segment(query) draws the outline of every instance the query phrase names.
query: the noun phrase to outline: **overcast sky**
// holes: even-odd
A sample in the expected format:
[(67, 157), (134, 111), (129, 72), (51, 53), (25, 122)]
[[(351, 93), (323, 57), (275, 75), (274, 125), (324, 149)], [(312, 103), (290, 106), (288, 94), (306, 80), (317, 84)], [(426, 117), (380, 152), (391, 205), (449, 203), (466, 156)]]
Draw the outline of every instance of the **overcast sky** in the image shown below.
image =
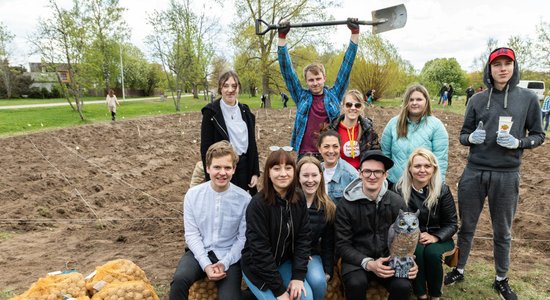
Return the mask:
[[(519, 35), (536, 39), (536, 26), (543, 20), (548, 22), (550, 13), (550, 1), (546, 0), (405, 0), (401, 1), (387, 0), (370, 1), (366, 0), (343, 0), (343, 6), (332, 10), (336, 20), (344, 20), (348, 17), (356, 17), (362, 20), (371, 20), (371, 11), (403, 3), (406, 7), (409, 16), (405, 28), (381, 33), (382, 37), (390, 41), (398, 50), (402, 57), (412, 63), (416, 70), (420, 70), (427, 61), (436, 58), (456, 58), (464, 70), (470, 71), (475, 58), (484, 52), (489, 38), (496, 38), (503, 46), (511, 35)], [(49, 11), (47, 7), (48, 0), (0, 0), (0, 20), (16, 37), (12, 45), (12, 64), (28, 66), (28, 61), (39, 61), (38, 57), (29, 55), (30, 46), (26, 38), (33, 32), (39, 18), (47, 18)], [(120, 6), (127, 8), (124, 17), (132, 31), (132, 43), (139, 47), (148, 55), (148, 50), (143, 41), (145, 36), (152, 33), (145, 20), (148, 13), (166, 8), (170, 0), (120, 0)], [(209, 11), (224, 23), (228, 23), (236, 12), (227, 4), (222, 8), (217, 5), (210, 7)], [(344, 26), (340, 26), (332, 40), (336, 48), (348, 42), (349, 30)], [(61, 7), (69, 7), (71, 0), (57, 0)], [(200, 7), (201, 0), (191, 0), (194, 6)], [(370, 26), (361, 26), (363, 32), (370, 30)], [(225, 0), (224, 3), (232, 3), (232, 0)]]

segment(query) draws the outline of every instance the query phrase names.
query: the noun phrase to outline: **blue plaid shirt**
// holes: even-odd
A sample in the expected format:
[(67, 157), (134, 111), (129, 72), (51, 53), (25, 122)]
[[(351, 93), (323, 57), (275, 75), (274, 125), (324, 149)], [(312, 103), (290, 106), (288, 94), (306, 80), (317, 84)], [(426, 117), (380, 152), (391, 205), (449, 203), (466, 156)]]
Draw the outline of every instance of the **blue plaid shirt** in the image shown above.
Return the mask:
[[(309, 111), (313, 100), (313, 96), (310, 90), (302, 87), (292, 64), (288, 50), (286, 45), (278, 47), (278, 57), (281, 73), (291, 96), (297, 107), (296, 117), (290, 143), (294, 150), (299, 153), (300, 146), (304, 135), (308, 119)], [(340, 115), (340, 103), (343, 98), (347, 88), (351, 71), (355, 58), (358, 46), (354, 43), (350, 41), (349, 45), (340, 68), (333, 88), (324, 87), (324, 104), (330, 123)]]
[(550, 96), (546, 97), (543, 103), (541, 110), (544, 112), (549, 112), (550, 110)]

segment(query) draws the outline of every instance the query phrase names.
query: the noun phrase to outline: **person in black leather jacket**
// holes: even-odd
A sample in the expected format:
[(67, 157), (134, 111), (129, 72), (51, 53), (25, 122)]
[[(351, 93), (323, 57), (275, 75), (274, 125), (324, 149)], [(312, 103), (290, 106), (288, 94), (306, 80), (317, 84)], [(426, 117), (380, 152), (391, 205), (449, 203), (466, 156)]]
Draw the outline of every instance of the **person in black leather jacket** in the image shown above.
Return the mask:
[(311, 288), (305, 279), (311, 246), (309, 219), (306, 203), (303, 194), (297, 188), (295, 153), (289, 148), (287, 152), (284, 148), (270, 153), (266, 160), (262, 191), (253, 196), (246, 212), (246, 218), (247, 224), (245, 245), (242, 251), (241, 264), (245, 281), (253, 294), (259, 299), (313, 299)]
[(413, 283), (414, 292), (418, 299), (433, 299), (440, 299), (443, 274), (442, 260), (444, 255), (454, 250), (453, 236), (457, 231), (457, 213), (453, 197), (448, 186), (442, 182), (437, 159), (432, 152), (424, 148), (417, 148), (409, 157), (405, 171), (395, 187), (397, 192), (401, 194), (411, 212), (420, 210), (419, 221), (419, 227), (421, 232), (415, 253), (418, 269), (418, 274)]
[[(200, 148), (203, 165), (205, 170), (205, 158), (208, 148), (213, 144), (222, 140), (226, 140), (230, 142), (239, 157), (235, 173), (231, 182), (253, 195), (257, 192), (256, 185), (260, 174), (259, 169), (259, 163), (257, 147), (255, 135), (255, 117), (252, 113), (247, 105), (239, 102), (237, 98), (240, 91), (240, 82), (237, 74), (233, 71), (228, 71), (220, 75), (218, 86), (218, 92), (222, 97), (216, 100), (202, 108), (201, 112), (203, 116), (201, 126), (201, 144)], [(204, 174), (206, 182), (210, 179), (208, 174)]]
[(306, 278), (312, 289), (314, 300), (323, 300), (327, 289), (328, 281), (333, 277), (334, 263), (334, 222), (336, 206), (326, 193), (321, 164), (318, 159), (312, 156), (304, 156), (299, 161), (297, 167), (298, 180), (301, 188), (305, 196), (310, 219), (311, 237), (311, 245), (312, 249), (307, 271)]

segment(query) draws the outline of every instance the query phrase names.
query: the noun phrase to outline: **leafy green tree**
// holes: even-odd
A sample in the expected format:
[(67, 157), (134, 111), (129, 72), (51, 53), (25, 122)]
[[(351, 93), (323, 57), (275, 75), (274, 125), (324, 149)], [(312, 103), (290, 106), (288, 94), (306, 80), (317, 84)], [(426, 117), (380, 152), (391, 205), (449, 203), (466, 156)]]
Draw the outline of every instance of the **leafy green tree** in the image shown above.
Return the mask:
[[(385, 40), (380, 36), (372, 34), (362, 34), (359, 43), (359, 48), (350, 81), (350, 88), (355, 88), (359, 90), (364, 94), (369, 90), (374, 89), (378, 96), (387, 95), (393, 96), (397, 93), (402, 93), (408, 83), (410, 83), (410, 78), (414, 76), (414, 69), (410, 63), (402, 59), (397, 50), (389, 41)], [(343, 52), (339, 55), (343, 56)]]
[[(147, 91), (149, 88), (149, 82), (150, 65), (141, 50), (135, 46), (130, 44), (123, 44), (123, 48), (124, 74), (124, 81), (126, 87), (138, 90), (142, 90)], [(115, 64), (118, 65), (119, 63)]]
[(12, 75), (10, 71), (9, 62), (9, 48), (8, 50), (9, 45), (15, 36), (14, 36), (2, 22), (0, 22), (0, 72), (2, 75), (3, 82), (6, 93), (7, 98), (12, 98)]
[(93, 71), (96, 78), (101, 78), (106, 92), (113, 85), (116, 78), (113, 74), (118, 74), (119, 58), (119, 51), (117, 44), (125, 38), (129, 36), (129, 30), (121, 15), (125, 9), (119, 6), (119, 0), (84, 0), (82, 3), (86, 13), (84, 21), (88, 35), (92, 42), (88, 46), (85, 57), (86, 61), (87, 70)]
[(438, 58), (426, 62), (420, 74), (421, 81), (429, 90), (432, 95), (436, 95), (443, 84), (452, 84), (456, 92), (463, 91), (467, 86), (466, 75), (455, 58)]
[[(51, 9), (51, 18), (40, 20), (36, 31), (29, 40), (33, 43), (35, 52), (41, 55), (43, 60), (51, 69), (56, 70), (61, 61), (68, 72), (68, 78), (67, 90), (63, 90), (67, 100), (73, 109), (75, 109), (71, 102), (71, 96), (74, 100), (76, 105), (76, 110), (79, 114), (81, 120), (84, 120), (81, 97), (84, 79), (82, 75), (82, 65), (86, 43), (86, 32), (83, 20), (84, 19), (82, 11), (78, 1), (74, 0), (72, 9), (63, 9), (58, 6), (55, 0), (50, 0), (49, 8)], [(57, 73), (60, 86), (64, 86), (60, 77), (59, 71)]]
[(520, 70), (520, 78), (522, 78), (523, 70), (530, 69), (534, 66), (534, 59), (532, 49), (532, 41), (527, 37), (523, 38), (518, 35), (516, 36), (512, 36), (508, 39), (507, 46), (512, 49), (513, 49), (516, 55), (516, 59), (520, 67), (519, 72)]
[(156, 11), (148, 17), (148, 22), (153, 28), (155, 35), (148, 36), (146, 40), (152, 47), (153, 56), (159, 60), (165, 72), (165, 76), (172, 93), (176, 90), (176, 95), (172, 95), (176, 111), (180, 111), (181, 92), (191, 89), (198, 98), (198, 88), (199, 84), (207, 85), (208, 71), (211, 58), (213, 54), (213, 37), (210, 35), (214, 27), (215, 21), (206, 17), (205, 13), (198, 15), (192, 10), (189, 0), (185, 0), (181, 3), (171, 0), (169, 8), (164, 11)]

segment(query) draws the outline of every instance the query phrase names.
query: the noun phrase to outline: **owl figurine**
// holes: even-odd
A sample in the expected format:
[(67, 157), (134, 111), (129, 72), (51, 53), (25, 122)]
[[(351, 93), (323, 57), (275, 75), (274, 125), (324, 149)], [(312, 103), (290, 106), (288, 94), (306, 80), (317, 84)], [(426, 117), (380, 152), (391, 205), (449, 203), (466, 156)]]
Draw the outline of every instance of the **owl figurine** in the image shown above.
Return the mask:
[(418, 209), (415, 213), (411, 212), (404, 212), (401, 209), (398, 216), (395, 221), (390, 227), (388, 233), (388, 247), (390, 251), (390, 259), (389, 264), (395, 271), (395, 277), (402, 278), (408, 278), (408, 273), (410, 269), (414, 264), (413, 257), (420, 234), (418, 217), (420, 212)]

